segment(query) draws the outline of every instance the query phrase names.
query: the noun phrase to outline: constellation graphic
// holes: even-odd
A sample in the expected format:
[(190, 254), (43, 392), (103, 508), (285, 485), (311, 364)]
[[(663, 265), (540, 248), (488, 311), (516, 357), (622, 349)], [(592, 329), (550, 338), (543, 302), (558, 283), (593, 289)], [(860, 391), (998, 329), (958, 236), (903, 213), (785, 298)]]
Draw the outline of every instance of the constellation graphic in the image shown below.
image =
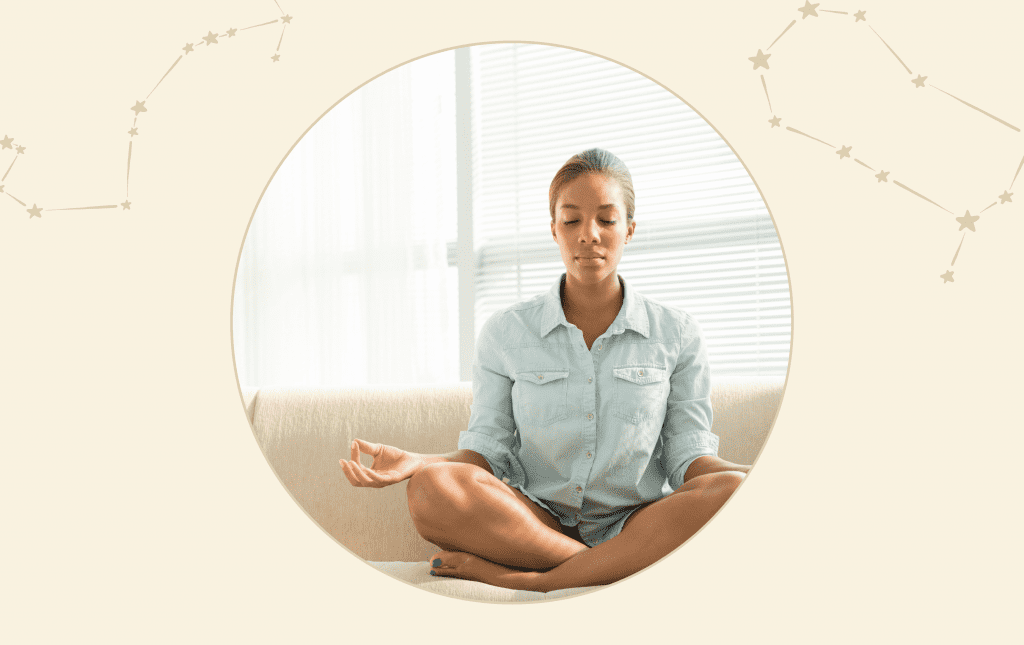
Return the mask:
[[(1012, 187), (1024, 164), (1023, 157), (1007, 189), (990, 204), (977, 211), (979, 215), (972, 215), (967, 209), (964, 216), (956, 217), (954, 212), (896, 179), (892, 179), (892, 184), (914, 195), (951, 215), (959, 225), (958, 231), (965, 230), (976, 233), (975, 223), (980, 219), (980, 214), (997, 205), (1012, 203)], [(930, 83), (925, 84), (929, 77), (919, 74), (910, 80), (915, 90), (929, 87), (990, 118), (1019, 134), (1020, 128)], [(867, 163), (851, 155), (854, 146), (844, 144), (838, 147), (822, 139), (787, 125), (785, 130), (832, 148), (840, 161), (849, 157), (857, 164), (875, 173), (875, 169)], [(794, 18), (764, 51), (758, 49), (756, 54), (746, 59), (753, 63), (753, 71), (760, 69), (770, 70), (769, 60), (771, 48), (777, 43), (799, 22)], [(915, 74), (895, 51), (868, 22), (865, 9), (853, 13), (854, 23), (864, 22), (909, 75)], [(847, 16), (852, 15), (845, 11), (818, 9), (821, 3), (811, 3), (806, 0), (804, 6), (796, 9), (801, 13), (800, 22), (808, 18), (819, 18), (819, 12)], [(772, 109), (766, 78), (762, 71), (760, 79), (772, 118), (768, 119), (771, 129), (778, 127), (782, 130), (782, 117), (777, 116)], [(944, 282), (954, 282), (952, 270), (967, 235), (965, 231), (962, 236), (947, 271), (939, 276)], [(892, 171), (880, 169), (874, 175), (877, 184), (890, 182), (889, 176)]]
[[(43, 208), (33, 202), (31, 208), (23, 201), (11, 193), (3, 183), (11, 172), (20, 155), (24, 154), (27, 148), (23, 145), (15, 145), (15, 139), (5, 133), (0, 142), (0, 155), (6, 149), (11, 149), (14, 153), (14, 157), (0, 179), (0, 193), (5, 194), (24, 208), (30, 219), (37, 217), (41, 219), (44, 212), (114, 209), (119, 206), (124, 210), (130, 210), (132, 203), (129, 199), (132, 151), (135, 136), (139, 136), (139, 116), (149, 111), (145, 104), (161, 84), (183, 59), (201, 48), (207, 48), (221, 44), (221, 39), (230, 40), (241, 32), (281, 23), (281, 31), (274, 53), (270, 58), (272, 64), (281, 61), (280, 51), (285, 32), (293, 17), (285, 13), (278, 2), (273, 0), (282, 15), (277, 19), (242, 28), (229, 28), (223, 33), (210, 32), (193, 42), (187, 42), (179, 55), (144, 99), (135, 101), (135, 105), (130, 108), (134, 115), (130, 129), (126, 131), (129, 136), (126, 167), (125, 200), (118, 204), (112, 204), (58, 208)], [(0, 157), (0, 165), (4, 161)]]

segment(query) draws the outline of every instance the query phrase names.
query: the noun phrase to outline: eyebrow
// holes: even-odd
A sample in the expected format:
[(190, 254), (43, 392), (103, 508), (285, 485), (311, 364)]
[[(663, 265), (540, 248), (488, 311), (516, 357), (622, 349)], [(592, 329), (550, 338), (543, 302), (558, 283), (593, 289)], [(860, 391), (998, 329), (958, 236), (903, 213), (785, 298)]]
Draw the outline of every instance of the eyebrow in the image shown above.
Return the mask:
[[(564, 209), (581, 210), (578, 206), (571, 204), (562, 204), (559, 209)], [(599, 210), (606, 210), (612, 208), (616, 208), (618, 204), (604, 204), (598, 207)]]

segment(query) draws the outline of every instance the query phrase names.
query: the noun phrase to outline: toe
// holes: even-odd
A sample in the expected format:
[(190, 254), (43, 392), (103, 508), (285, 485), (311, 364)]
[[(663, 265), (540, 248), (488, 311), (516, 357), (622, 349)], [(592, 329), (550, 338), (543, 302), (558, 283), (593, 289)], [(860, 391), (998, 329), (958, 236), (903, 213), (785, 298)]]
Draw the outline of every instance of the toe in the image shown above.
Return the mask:
[(430, 557), (431, 574), (438, 575), (443, 570), (450, 570), (453, 566), (452, 562), (451, 562), (453, 554), (445, 551), (439, 552)]
[(442, 551), (433, 555), (429, 562), (431, 567), (430, 574), (436, 576), (458, 577), (461, 565), (467, 560), (468, 554), (460, 552), (454, 552)]

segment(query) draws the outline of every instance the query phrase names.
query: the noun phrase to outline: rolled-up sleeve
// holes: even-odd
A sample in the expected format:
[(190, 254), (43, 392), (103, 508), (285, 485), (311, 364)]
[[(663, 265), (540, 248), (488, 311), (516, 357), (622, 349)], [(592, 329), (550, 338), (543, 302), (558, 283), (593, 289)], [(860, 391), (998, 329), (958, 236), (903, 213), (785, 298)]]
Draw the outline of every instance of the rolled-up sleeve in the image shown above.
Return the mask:
[(692, 318), (684, 313), (681, 321), (680, 352), (671, 376), (665, 421), (662, 429), (664, 466), (667, 473), (670, 487), (674, 490), (683, 485), (686, 470), (696, 458), (707, 455), (717, 456), (719, 438), (711, 432), (713, 417), (710, 396), (711, 392), (710, 371), (704, 338), (699, 324)]
[(488, 461), (495, 476), (512, 485), (522, 485), (525, 481), (525, 473), (517, 455), (517, 440), (515, 423), (512, 410), (512, 379), (508, 376), (501, 348), (500, 317), (496, 314), (485, 323), (478, 338), (473, 368), (473, 398), (468, 428), (459, 435), (458, 448), (471, 450), (478, 453)]

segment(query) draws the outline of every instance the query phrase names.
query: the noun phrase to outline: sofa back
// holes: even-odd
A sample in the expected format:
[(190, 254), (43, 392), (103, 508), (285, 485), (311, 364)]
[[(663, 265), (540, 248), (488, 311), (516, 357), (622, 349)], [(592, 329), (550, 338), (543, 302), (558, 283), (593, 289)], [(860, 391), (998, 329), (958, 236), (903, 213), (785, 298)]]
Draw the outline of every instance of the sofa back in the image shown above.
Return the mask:
[[(459, 433), (467, 427), (472, 399), (471, 382), (443, 386), (370, 386), (332, 389), (296, 388), (243, 389), (243, 399), (256, 439), (274, 472), (302, 509), (328, 533), (361, 558), (372, 561), (424, 561), (438, 549), (419, 537), (410, 519), (405, 496), (406, 482), (382, 489), (351, 487), (337, 461), (349, 457), (353, 438), (392, 445), (414, 452), (433, 454), (455, 451)], [(750, 464), (761, 450), (781, 402), (784, 378), (716, 378), (712, 388), (713, 429), (720, 439), (719, 456), (732, 462)]]

